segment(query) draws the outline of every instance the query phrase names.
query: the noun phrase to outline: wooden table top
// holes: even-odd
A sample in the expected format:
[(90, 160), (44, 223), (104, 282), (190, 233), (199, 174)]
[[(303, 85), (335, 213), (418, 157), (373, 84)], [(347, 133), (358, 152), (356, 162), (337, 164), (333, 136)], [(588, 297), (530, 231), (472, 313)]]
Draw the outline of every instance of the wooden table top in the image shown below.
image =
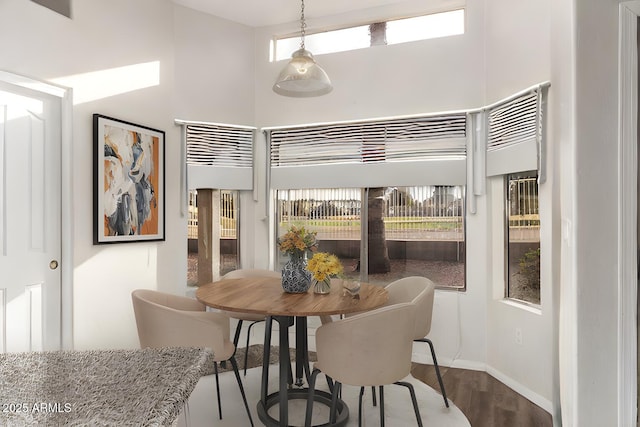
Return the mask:
[(307, 293), (288, 293), (284, 292), (279, 278), (250, 277), (238, 279), (228, 279), (210, 283), (199, 287), (196, 292), (196, 298), (205, 305), (222, 310), (278, 316), (312, 316), (344, 314), (366, 311), (382, 306), (388, 301), (388, 292), (381, 286), (362, 283), (360, 291), (360, 299), (355, 299), (348, 295), (343, 295), (343, 289), (340, 281), (333, 281), (330, 294), (320, 295), (313, 293), (313, 286)]

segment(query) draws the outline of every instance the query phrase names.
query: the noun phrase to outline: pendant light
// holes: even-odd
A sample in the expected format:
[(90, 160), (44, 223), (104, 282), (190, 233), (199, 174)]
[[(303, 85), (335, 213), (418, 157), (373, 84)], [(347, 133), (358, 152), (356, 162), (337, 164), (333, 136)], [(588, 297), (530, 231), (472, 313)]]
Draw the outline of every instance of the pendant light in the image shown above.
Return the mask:
[(293, 52), (292, 58), (279, 75), (277, 80), (272, 89), (280, 95), (292, 97), (311, 97), (323, 95), (329, 93), (333, 88), (330, 80), (327, 74), (316, 62), (311, 53), (305, 49), (305, 35), (306, 25), (304, 11), (304, 0), (301, 1), (301, 38), (300, 49)]

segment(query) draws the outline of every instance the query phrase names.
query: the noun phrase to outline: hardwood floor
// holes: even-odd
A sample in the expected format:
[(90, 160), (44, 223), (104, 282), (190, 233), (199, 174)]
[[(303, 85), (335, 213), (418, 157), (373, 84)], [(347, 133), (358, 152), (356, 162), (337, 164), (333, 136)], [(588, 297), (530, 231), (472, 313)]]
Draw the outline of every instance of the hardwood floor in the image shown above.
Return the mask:
[[(446, 367), (442, 365), (440, 368), (448, 398), (463, 412), (470, 422), (472, 427), (552, 427), (552, 418), (550, 414), (514, 391), (485, 372)], [(433, 366), (414, 363), (412, 370), (414, 377), (426, 383), (439, 393), (440, 390)], [(250, 346), (249, 359), (249, 367), (261, 366), (262, 360), (262, 344), (254, 344)], [(258, 324), (253, 330), (256, 340), (260, 340), (264, 335), (262, 324)], [(238, 348), (236, 358), (240, 366), (244, 366), (244, 348)], [(271, 348), (271, 363), (277, 363), (277, 342)], [(315, 352), (309, 351), (310, 360), (315, 360)], [(240, 342), (244, 342), (247, 337), (241, 337)], [(231, 324), (231, 330), (235, 330), (235, 324)]]
[[(470, 422), (472, 427), (552, 427), (552, 418), (550, 414), (485, 372), (445, 367), (440, 367), (447, 397), (463, 412)], [(412, 370), (413, 376), (429, 385), (436, 391), (440, 391), (435, 371), (432, 365), (425, 365), (414, 363)]]

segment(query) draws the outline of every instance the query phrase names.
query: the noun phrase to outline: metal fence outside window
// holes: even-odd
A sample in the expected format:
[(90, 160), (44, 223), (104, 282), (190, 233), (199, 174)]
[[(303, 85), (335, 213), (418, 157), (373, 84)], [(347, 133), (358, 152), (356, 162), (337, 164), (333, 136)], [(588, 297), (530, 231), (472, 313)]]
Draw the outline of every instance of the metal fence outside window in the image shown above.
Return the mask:
[[(453, 186), (424, 186), (422, 187), (386, 187), (384, 193), (384, 209), (383, 213), (386, 237), (390, 240), (464, 240), (464, 193), (461, 187)], [(361, 232), (360, 216), (362, 204), (360, 189), (307, 189), (279, 191), (278, 223), (282, 231), (292, 225), (305, 226), (318, 232), (318, 238), (322, 240), (348, 239), (359, 240)]]
[[(237, 209), (238, 203), (236, 191), (224, 190), (220, 190), (220, 235), (222, 239), (237, 239)], [(197, 190), (190, 190), (188, 201), (188, 239), (198, 239), (198, 219), (197, 196)]]
[(533, 241), (539, 241), (540, 218), (538, 200), (538, 186), (536, 177), (527, 177), (511, 176), (508, 180), (508, 220), (510, 240)]

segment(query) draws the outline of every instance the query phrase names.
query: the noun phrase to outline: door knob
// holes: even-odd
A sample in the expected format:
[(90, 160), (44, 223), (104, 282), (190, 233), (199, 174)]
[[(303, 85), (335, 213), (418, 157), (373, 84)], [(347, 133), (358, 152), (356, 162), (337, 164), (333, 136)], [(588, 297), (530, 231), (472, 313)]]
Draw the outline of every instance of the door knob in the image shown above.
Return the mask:
[(53, 270), (57, 269), (58, 265), (58, 261), (56, 260), (51, 260), (49, 266), (51, 270)]

